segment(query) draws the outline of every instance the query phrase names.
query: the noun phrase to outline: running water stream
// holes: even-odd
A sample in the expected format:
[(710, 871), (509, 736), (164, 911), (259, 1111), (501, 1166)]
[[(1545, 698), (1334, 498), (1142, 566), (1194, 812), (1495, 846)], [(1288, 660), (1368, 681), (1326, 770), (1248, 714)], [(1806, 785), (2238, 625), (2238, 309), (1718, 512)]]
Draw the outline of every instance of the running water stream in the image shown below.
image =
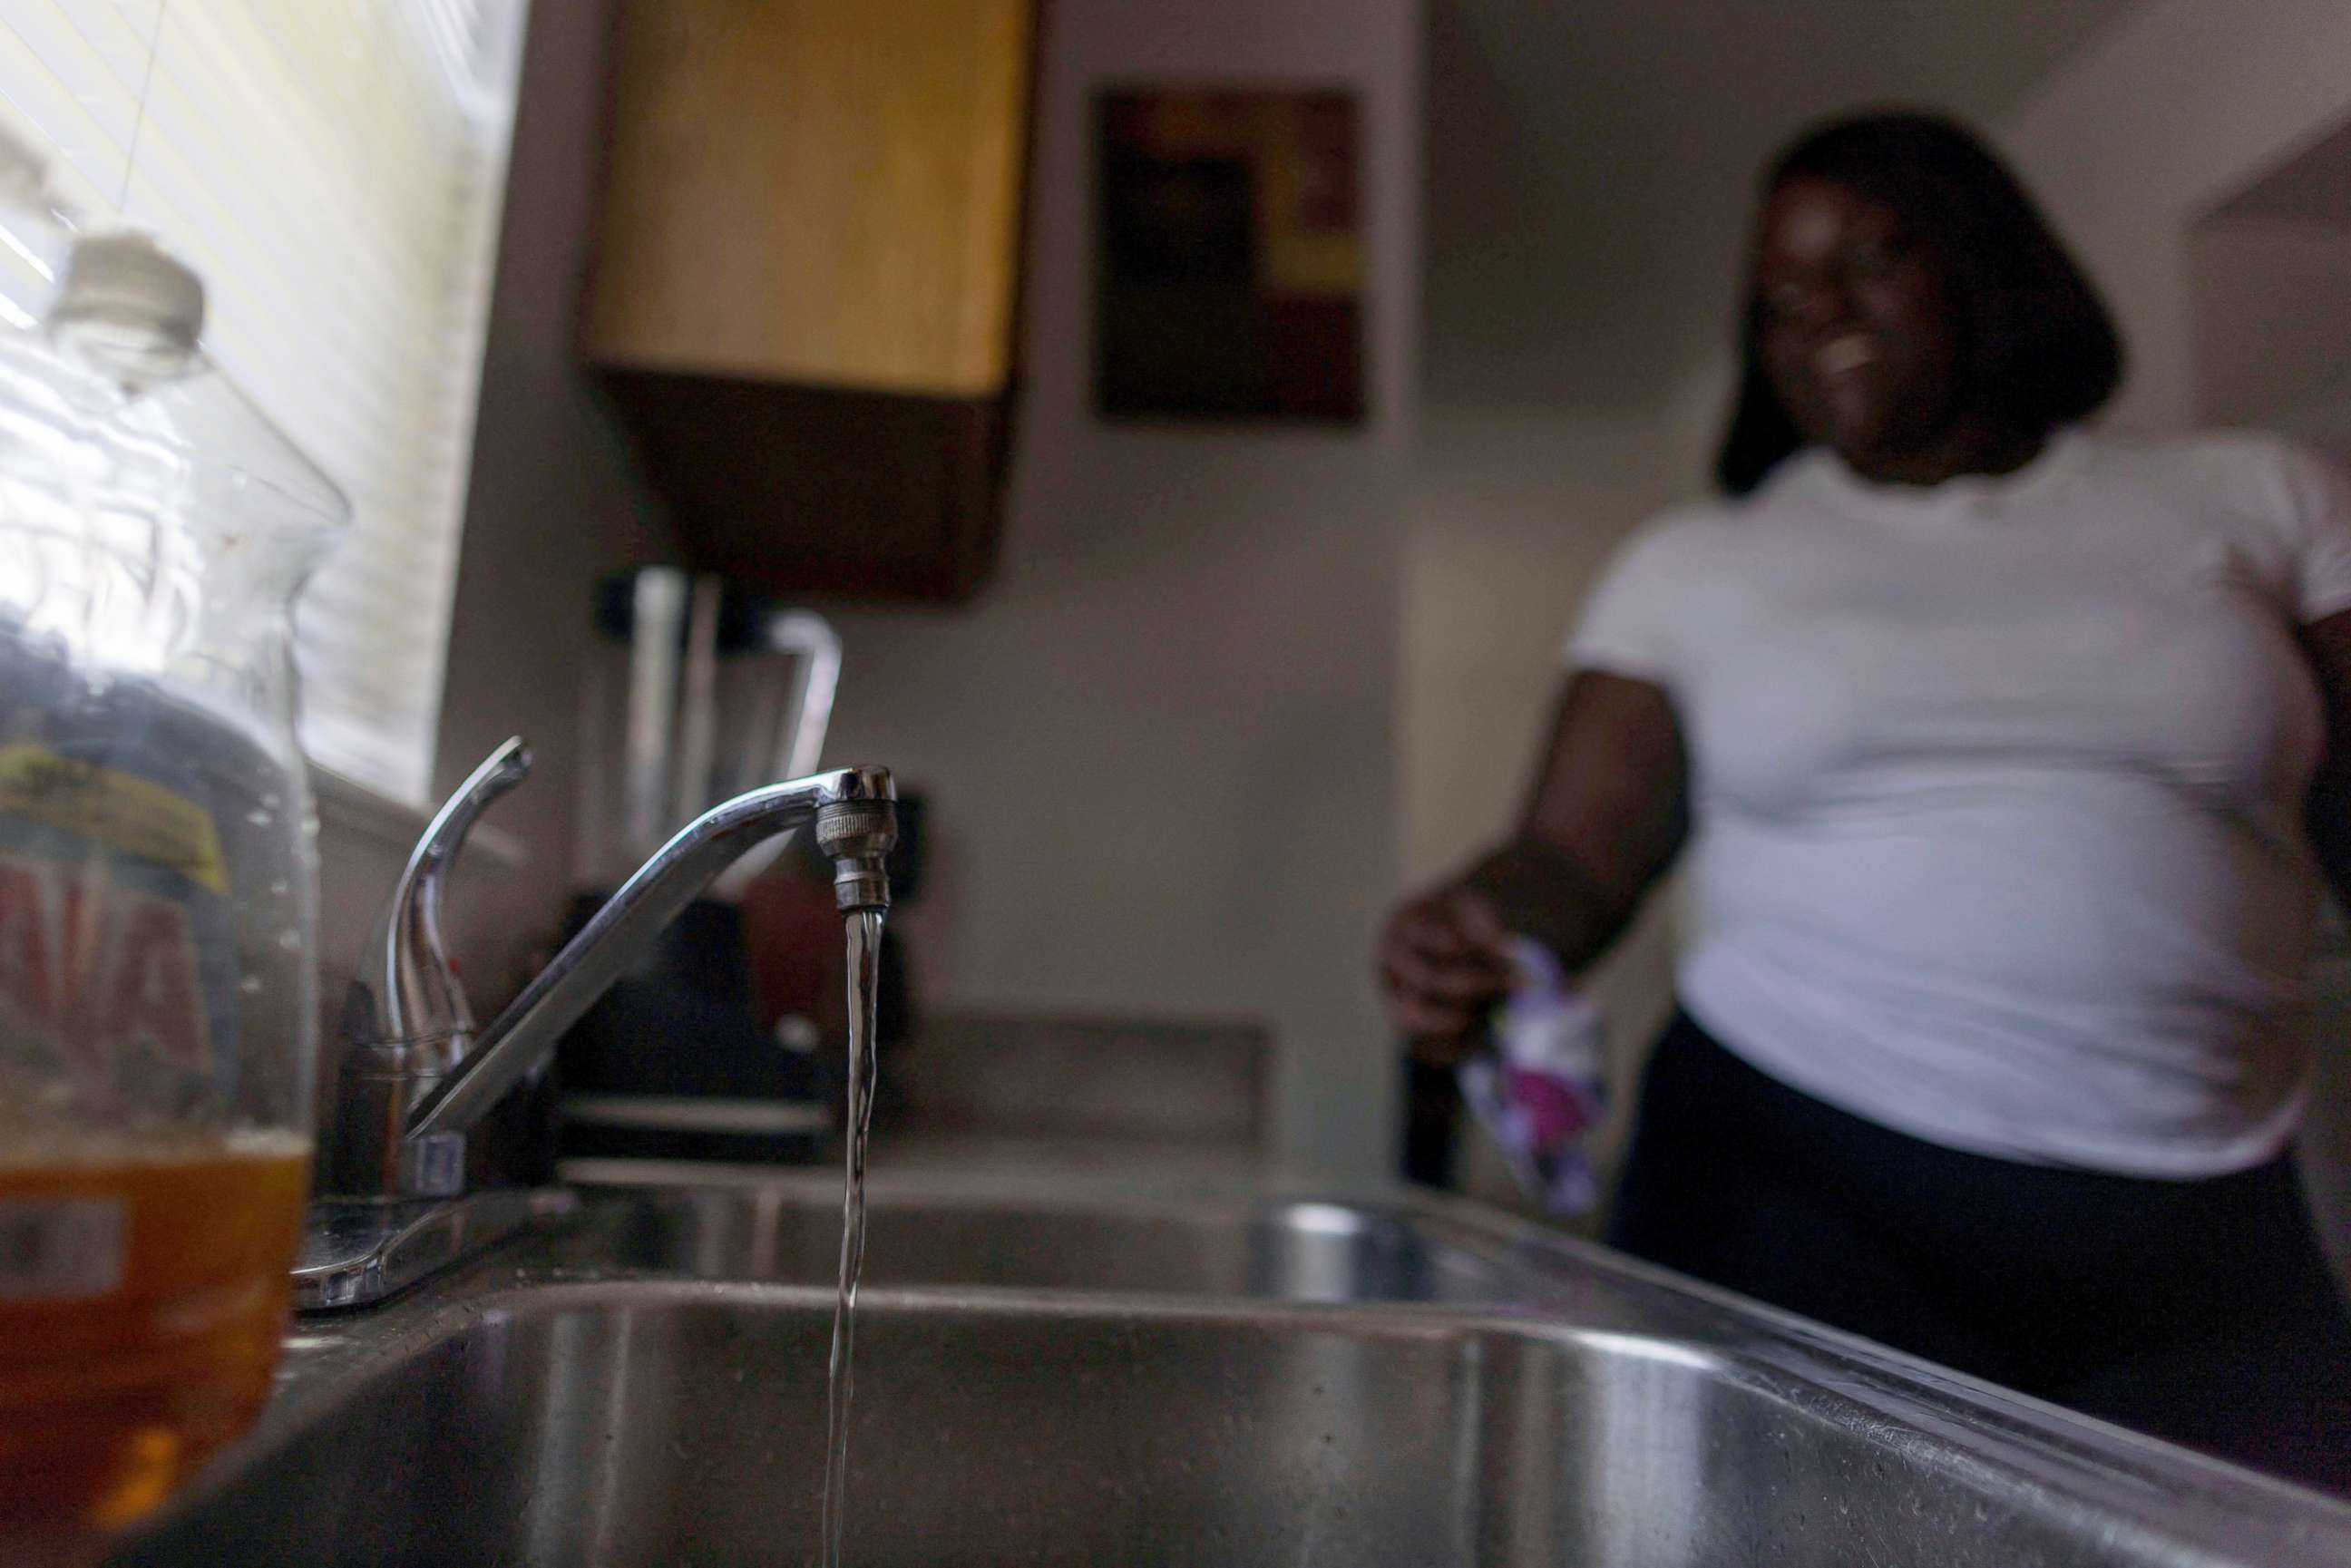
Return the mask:
[(848, 1132), (840, 1275), (831, 1348), (827, 1452), (821, 1516), (823, 1568), (841, 1568), (847, 1500), (849, 1421), (853, 1399), (853, 1351), (856, 1296), (865, 1248), (865, 1174), (875, 1072), (875, 1029), (879, 950), (884, 917), (881, 909), (857, 909), (846, 915), (848, 968)]

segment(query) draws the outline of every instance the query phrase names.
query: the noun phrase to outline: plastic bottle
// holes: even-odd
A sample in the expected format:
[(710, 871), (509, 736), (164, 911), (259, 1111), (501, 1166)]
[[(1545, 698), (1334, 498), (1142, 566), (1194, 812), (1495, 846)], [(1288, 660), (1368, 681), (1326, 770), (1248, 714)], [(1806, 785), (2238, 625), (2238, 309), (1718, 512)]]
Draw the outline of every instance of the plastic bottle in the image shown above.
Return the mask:
[(38, 1556), (45, 1540), (137, 1518), (253, 1419), (265, 1401), (290, 1306), (289, 1270), (307, 1189), (318, 1008), (312, 954), (316, 896), (311, 821), (295, 724), (289, 602), (348, 510), (339, 495), (208, 361), (198, 347), (204, 298), (195, 275), (138, 235), (75, 235), (40, 192), (37, 163), (0, 144), (0, 1560)]

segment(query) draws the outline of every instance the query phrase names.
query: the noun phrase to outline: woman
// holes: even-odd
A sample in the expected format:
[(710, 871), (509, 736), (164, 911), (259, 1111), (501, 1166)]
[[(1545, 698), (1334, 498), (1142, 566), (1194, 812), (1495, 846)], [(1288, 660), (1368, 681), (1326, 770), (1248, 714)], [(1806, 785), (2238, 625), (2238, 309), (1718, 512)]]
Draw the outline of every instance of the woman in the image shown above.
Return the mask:
[(1600, 956), (1688, 840), (1700, 917), (1677, 976), (1683, 1009), (1651, 1059), (1612, 1235), (1630, 1252), (1988, 1378), (2305, 1479), (2351, 1487), (2351, 1335), (2286, 1155), (2309, 1065), (2301, 987), (2319, 872), (2351, 886), (2351, 497), (2334, 474), (2280, 442), (2243, 435), (2133, 444), (2078, 431), (2118, 382), (2121, 350), (2105, 309), (2010, 174), (1965, 131), (1917, 115), (1843, 121), (1803, 139), (1771, 169), (1755, 235), (1740, 401), (1718, 463), (1723, 498), (1653, 522), (1620, 554), (1573, 636), (1552, 738), (1516, 836), (1449, 883), (1403, 904), (1384, 930), (1378, 963), (1392, 1017), (1424, 1057), (1465, 1050), (1510, 982), (1505, 934), (1532, 935), (1578, 967)]

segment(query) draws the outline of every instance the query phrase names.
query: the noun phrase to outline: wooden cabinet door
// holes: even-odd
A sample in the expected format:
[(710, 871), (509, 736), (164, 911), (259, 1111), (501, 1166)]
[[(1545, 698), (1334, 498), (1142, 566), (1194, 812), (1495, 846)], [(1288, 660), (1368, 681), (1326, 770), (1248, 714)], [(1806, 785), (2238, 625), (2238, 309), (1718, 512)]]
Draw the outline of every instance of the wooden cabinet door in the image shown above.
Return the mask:
[(1032, 0), (624, 0), (617, 41), (608, 183), (586, 324), (587, 356), (607, 369), (721, 376), (951, 399), (991, 398), (1008, 383), (1031, 59)]

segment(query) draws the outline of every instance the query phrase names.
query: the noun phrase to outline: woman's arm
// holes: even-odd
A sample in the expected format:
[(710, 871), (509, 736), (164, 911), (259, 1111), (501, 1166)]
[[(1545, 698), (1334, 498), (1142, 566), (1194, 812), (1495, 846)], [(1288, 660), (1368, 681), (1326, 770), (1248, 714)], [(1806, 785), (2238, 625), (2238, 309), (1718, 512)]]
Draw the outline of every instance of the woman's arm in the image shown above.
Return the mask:
[(1488, 1009), (1508, 991), (1511, 981), (1505, 944), (1511, 932), (1531, 936), (1553, 949), (1571, 971), (1589, 965), (1622, 932), (1681, 846), (1687, 831), (1687, 768), (1680, 726), (1664, 688), (1649, 682), (1586, 670), (1572, 675), (1558, 704), (1552, 738), (1515, 835), (1458, 876), (1399, 905), (1382, 932), (1377, 967), (1392, 1020), (1423, 1055), (1442, 1059), (1476, 1037)]
[(2300, 637), (2324, 699), (2325, 714), (2325, 749), (2307, 799), (2306, 823), (2315, 857), (2339, 903), (2351, 906), (2351, 612), (2342, 612), (2304, 626)]
[(1595, 961), (1630, 922), (1646, 894), (1669, 866), (1687, 834), (1687, 770), (1680, 727), (1665, 690), (1652, 683), (1595, 672), (1582, 672), (1572, 677), (1560, 700), (1552, 740), (1514, 837), (1473, 865), (1462, 881), (1487, 899), (1509, 929), (1541, 939), (1572, 972)]

